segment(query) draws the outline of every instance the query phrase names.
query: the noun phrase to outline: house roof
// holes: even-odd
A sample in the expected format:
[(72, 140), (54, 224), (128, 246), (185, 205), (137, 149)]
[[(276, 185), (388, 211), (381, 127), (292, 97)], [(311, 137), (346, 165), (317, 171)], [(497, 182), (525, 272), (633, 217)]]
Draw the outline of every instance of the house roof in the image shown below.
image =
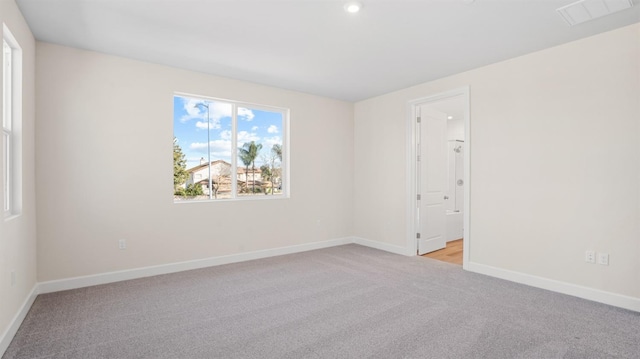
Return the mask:
[[(237, 173), (240, 174), (242, 173), (243, 175), (246, 171), (246, 168), (244, 167), (238, 167), (237, 169)], [(261, 173), (261, 170), (259, 168), (255, 168), (255, 171), (250, 168), (249, 169), (247, 173)]]
[[(201, 169), (209, 167), (207, 163), (204, 163), (186, 170), (188, 171), (186, 172), (192, 173), (200, 170)], [(227, 162), (223, 160), (217, 160), (211, 162), (211, 166), (213, 166), (220, 163), (230, 167), (232, 165)]]

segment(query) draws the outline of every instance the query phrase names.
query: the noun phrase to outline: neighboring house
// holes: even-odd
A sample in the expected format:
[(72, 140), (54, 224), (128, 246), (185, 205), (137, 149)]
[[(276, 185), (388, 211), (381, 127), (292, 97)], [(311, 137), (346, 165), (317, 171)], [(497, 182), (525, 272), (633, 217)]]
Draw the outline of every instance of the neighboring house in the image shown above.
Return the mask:
[[(231, 192), (231, 164), (222, 160), (211, 161), (211, 174), (212, 182), (216, 185), (220, 184), (219, 192)], [(208, 194), (209, 176), (209, 167), (206, 161), (202, 158), (199, 165), (187, 170), (189, 176), (184, 185), (184, 187), (194, 184), (201, 184), (204, 194)], [(245, 188), (245, 186), (251, 186), (254, 180), (256, 187), (262, 187), (262, 179), (261, 170), (257, 168), (253, 171), (250, 167), (248, 173), (244, 167), (238, 167), (236, 177), (239, 188)]]
[[(201, 159), (200, 164), (197, 166), (187, 170), (189, 176), (185, 184), (185, 185), (189, 185), (203, 181), (208, 182), (209, 171), (209, 167), (204, 159)], [(231, 165), (225, 161), (221, 160), (211, 161), (211, 172), (212, 180), (215, 181), (219, 177), (229, 177), (231, 169)]]
[(262, 182), (262, 171), (258, 168), (256, 168), (254, 172), (250, 167), (248, 171), (249, 172), (247, 172), (245, 167), (238, 167), (237, 170), (237, 180), (240, 182), (249, 183), (250, 185), (251, 181), (255, 180), (257, 184)]

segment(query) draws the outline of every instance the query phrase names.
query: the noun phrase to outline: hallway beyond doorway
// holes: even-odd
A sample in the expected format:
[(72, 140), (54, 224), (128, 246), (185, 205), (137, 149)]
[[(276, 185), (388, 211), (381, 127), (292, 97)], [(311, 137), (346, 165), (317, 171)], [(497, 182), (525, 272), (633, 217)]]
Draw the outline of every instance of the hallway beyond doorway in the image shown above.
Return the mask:
[(445, 248), (429, 253), (422, 255), (422, 256), (446, 262), (459, 265), (463, 265), (463, 239), (460, 239), (448, 242), (447, 242)]

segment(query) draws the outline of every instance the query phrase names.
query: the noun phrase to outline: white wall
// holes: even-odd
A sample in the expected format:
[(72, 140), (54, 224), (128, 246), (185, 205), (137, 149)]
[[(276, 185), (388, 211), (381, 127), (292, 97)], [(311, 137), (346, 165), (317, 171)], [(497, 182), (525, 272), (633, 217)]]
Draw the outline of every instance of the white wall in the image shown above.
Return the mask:
[[(355, 192), (355, 236), (392, 245), (407, 246), (406, 215), (406, 113), (408, 101), (466, 86), (470, 86), (471, 118), (471, 180), (470, 261), (479, 264), (632, 297), (640, 298), (640, 239), (640, 23), (624, 28), (363, 101), (355, 105)], [(610, 266), (603, 266), (585, 263), (584, 252), (588, 249), (610, 254)]]
[[(38, 259), (38, 280), (44, 281), (294, 245), (350, 236), (353, 230), (353, 104), (264, 86), (43, 43), (37, 43), (37, 102), (39, 121), (37, 129)], [(291, 109), (291, 198), (279, 200), (173, 204), (172, 187), (173, 91), (189, 93), (287, 108)], [(118, 250), (117, 240), (128, 239), (127, 250)]]
[[(23, 163), (21, 173), (24, 180), (22, 187), (22, 208), (21, 215), (8, 220), (0, 217), (0, 355), (11, 338), (12, 333), (6, 333), (11, 329), (18, 329), (10, 326), (23, 304), (29, 300), (29, 296), (36, 282), (36, 223), (34, 155), (35, 94), (34, 71), (35, 61), (35, 41), (27, 25), (13, 0), (1, 0), (0, 5), (0, 23), (4, 23), (9, 29), (19, 44), (22, 50), (23, 85), (22, 92), (22, 141), (21, 148)], [(15, 271), (16, 281), (15, 286), (11, 286), (11, 271)], [(0, 203), (3, 202), (4, 193), (0, 191)], [(2, 153), (4, 146), (0, 146), (0, 158)]]

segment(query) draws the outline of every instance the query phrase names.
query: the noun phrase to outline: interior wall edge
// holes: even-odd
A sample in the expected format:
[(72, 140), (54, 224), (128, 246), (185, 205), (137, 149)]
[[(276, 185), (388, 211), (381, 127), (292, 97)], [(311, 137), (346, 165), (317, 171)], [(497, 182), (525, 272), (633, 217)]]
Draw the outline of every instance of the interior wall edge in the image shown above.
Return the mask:
[(186, 261), (165, 264), (83, 276), (47, 281), (38, 283), (40, 293), (49, 293), (92, 286), (148, 277), (158, 275), (167, 274), (210, 267), (247, 261), (272, 257), (349, 244), (354, 243), (354, 239), (350, 237), (343, 237), (329, 240), (276, 248), (240, 253)]
[(27, 296), (7, 328), (4, 333), (0, 334), (0, 358), (4, 354), (32, 306), (36, 298), (39, 293), (39, 284), (35, 283), (31, 291)]
[(473, 262), (470, 262), (465, 265), (464, 269), (468, 271), (529, 286), (547, 290), (558, 293), (572, 296), (621, 308), (637, 312), (640, 312), (640, 298), (632, 297), (620, 294), (560, 281), (524, 273), (507, 270)]
[(355, 236), (353, 239), (353, 243), (376, 249), (396, 254), (407, 256), (412, 256), (416, 255), (411, 248), (403, 247), (387, 243), (372, 240), (360, 237)]

